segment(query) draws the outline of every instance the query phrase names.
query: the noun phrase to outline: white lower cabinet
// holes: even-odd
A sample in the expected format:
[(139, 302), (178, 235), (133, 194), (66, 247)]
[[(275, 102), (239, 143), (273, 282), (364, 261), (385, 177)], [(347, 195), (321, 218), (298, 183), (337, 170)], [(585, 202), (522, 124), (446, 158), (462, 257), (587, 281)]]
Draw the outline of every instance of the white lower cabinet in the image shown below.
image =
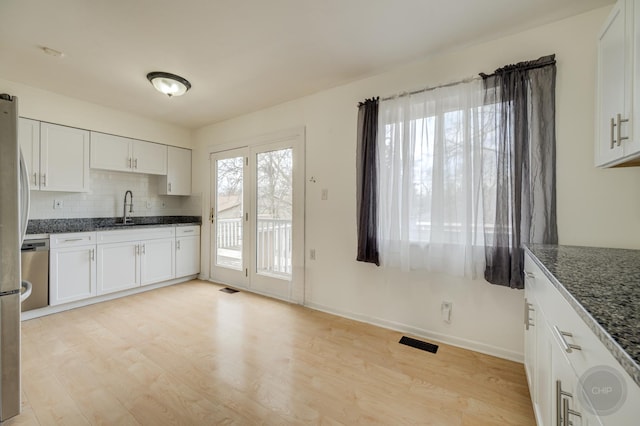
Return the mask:
[(139, 246), (137, 242), (126, 242), (122, 243), (101, 244), (97, 246), (98, 261), (97, 284), (97, 294), (102, 295), (140, 286), (139, 279), (139, 261), (138, 256)]
[(57, 305), (134, 288), (198, 274), (200, 270), (200, 225), (136, 228), (108, 231), (81, 233), (55, 234), (50, 236), (50, 305)]
[(96, 296), (96, 233), (74, 233), (72, 234), (59, 234), (50, 236), (50, 285), (49, 304), (53, 306), (89, 298)]
[(174, 251), (175, 237), (170, 238), (150, 240), (141, 242), (140, 255), (140, 284), (145, 285), (168, 280), (175, 278), (175, 249)]
[[(636, 425), (640, 415), (640, 388), (588, 326), (527, 254), (525, 261), (526, 280), (525, 291), (525, 365), (536, 421), (539, 426), (617, 426)], [(591, 401), (602, 404), (608, 402), (596, 393), (594, 397), (585, 396), (590, 392), (608, 392), (612, 387), (604, 383), (587, 388), (581, 383), (590, 383), (590, 378), (601, 377), (602, 371), (612, 372), (620, 381), (626, 392), (620, 406), (606, 413), (592, 406)], [(605, 381), (612, 377), (605, 374)]]
[(159, 228), (106, 231), (98, 232), (98, 255), (97, 294), (101, 295), (141, 286), (169, 280), (175, 278), (175, 227), (170, 227)]
[(176, 277), (183, 277), (200, 273), (200, 226), (186, 226), (176, 228), (176, 243), (175, 241), (176, 256), (175, 269)]

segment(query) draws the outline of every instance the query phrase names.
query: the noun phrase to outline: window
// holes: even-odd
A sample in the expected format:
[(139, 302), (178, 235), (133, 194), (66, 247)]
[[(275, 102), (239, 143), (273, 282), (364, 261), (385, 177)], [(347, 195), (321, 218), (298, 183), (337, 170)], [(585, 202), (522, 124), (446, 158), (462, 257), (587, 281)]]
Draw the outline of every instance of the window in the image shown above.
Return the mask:
[(478, 80), (379, 102), (378, 153), (379, 234), (380, 254), (383, 265), (400, 267), (405, 270), (424, 269), (474, 277), (484, 269), (483, 194), (495, 185), (495, 167), (484, 167), (495, 161), (495, 121), (492, 117), (497, 105), (482, 105), (483, 94), (482, 83)]

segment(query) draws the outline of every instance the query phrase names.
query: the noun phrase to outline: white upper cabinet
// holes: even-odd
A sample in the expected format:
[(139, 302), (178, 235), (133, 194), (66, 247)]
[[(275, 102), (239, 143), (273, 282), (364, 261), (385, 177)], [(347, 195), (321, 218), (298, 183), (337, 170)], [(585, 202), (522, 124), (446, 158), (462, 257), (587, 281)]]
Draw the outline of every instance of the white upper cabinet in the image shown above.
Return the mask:
[(131, 171), (131, 153), (130, 146), (132, 141), (128, 138), (95, 132), (91, 132), (91, 155), (90, 164), (91, 168), (103, 169), (117, 171)]
[[(41, 122), (40, 127), (40, 137), (38, 177), (34, 181), (34, 176), (36, 167), (33, 163), (29, 171), (31, 176), (31, 188), (43, 191), (84, 192), (89, 191), (89, 132), (85, 130)], [(31, 152), (34, 159), (35, 153)], [(31, 144), (34, 150), (35, 145)], [(37, 181), (37, 185), (33, 182)]]
[(637, 22), (640, 14), (640, 8), (635, 8), (635, 0), (619, 0), (613, 8), (598, 37), (597, 84), (595, 161), (596, 166), (607, 167), (622, 165), (640, 165), (640, 137), (633, 135), (634, 124), (640, 119), (640, 68), (638, 64), (640, 53), (635, 54), (640, 47), (640, 39), (636, 42), (640, 29), (640, 22)]
[(96, 132), (91, 132), (91, 168), (109, 170), (161, 175), (167, 175), (167, 146), (160, 144), (112, 135)]
[(31, 191), (40, 189), (40, 121), (23, 118), (19, 118), (19, 126), (18, 133), (19, 141), (22, 152), (29, 174), (29, 183)]
[(35, 120), (20, 118), (18, 135), (20, 144), (29, 174), (30, 190), (77, 192), (87, 192), (89, 188), (89, 133), (84, 130), (42, 122)]
[(162, 177), (160, 182), (159, 193), (165, 195), (191, 195), (192, 157), (192, 150), (170, 146), (168, 148), (168, 165), (166, 177)]

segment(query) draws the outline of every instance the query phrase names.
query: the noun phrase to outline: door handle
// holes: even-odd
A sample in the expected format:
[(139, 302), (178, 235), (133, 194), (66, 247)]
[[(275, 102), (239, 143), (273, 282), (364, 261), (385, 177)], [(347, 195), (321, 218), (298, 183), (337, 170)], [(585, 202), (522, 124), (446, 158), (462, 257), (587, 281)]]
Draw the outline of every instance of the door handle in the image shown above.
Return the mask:
[(616, 126), (614, 118), (611, 118), (610, 121), (610, 149), (613, 149), (615, 146), (616, 141), (615, 138), (615, 128)]

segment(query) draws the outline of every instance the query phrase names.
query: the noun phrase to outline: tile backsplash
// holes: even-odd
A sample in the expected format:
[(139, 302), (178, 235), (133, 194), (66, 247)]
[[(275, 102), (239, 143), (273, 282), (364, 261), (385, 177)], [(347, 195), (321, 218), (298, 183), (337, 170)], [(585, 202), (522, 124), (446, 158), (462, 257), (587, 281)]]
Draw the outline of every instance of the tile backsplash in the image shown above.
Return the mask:
[[(31, 191), (31, 198), (30, 219), (84, 218), (99, 217), (122, 217), (124, 195), (127, 190), (131, 190), (133, 194), (133, 217), (140, 216), (201, 216), (201, 195), (197, 194), (189, 196), (174, 196), (158, 195), (159, 176), (121, 172), (90, 170), (90, 193), (78, 193), (35, 191)], [(53, 208), (57, 205), (62, 204), (59, 208)]]

